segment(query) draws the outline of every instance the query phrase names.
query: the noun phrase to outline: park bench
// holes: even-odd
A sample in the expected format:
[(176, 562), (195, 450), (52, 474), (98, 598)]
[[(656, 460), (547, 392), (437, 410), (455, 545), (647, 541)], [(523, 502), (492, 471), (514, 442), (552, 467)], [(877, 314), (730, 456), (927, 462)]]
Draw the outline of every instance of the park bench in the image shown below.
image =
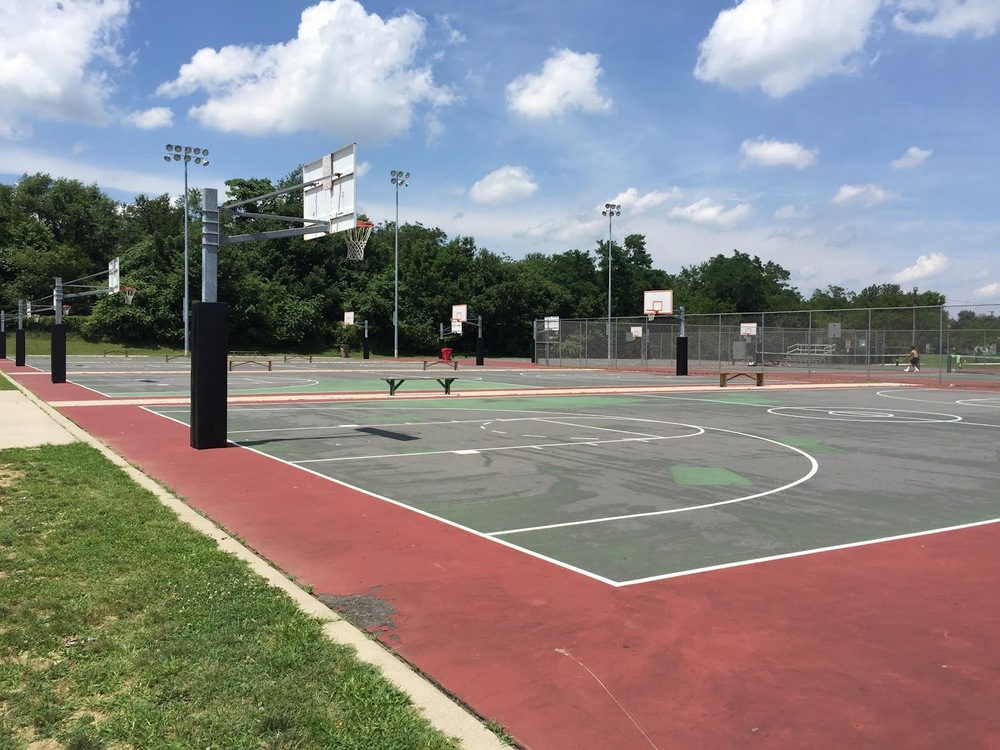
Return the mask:
[(313, 355), (284, 355), (283, 362), (286, 363), (296, 360), (305, 360), (309, 363), (313, 362)]
[(437, 361), (425, 360), (423, 362), (423, 369), (426, 370), (430, 367), (438, 364), (442, 364), (446, 366), (451, 366), (453, 370), (457, 370), (458, 361), (453, 359), (446, 360), (442, 359), (435, 360)]
[(273, 360), (266, 358), (261, 358), (259, 352), (243, 351), (234, 351), (229, 353), (228, 364), (228, 370), (232, 372), (234, 368), (244, 365), (258, 365), (267, 368), (268, 372), (273, 370)]
[(446, 395), (450, 395), (452, 384), (459, 378), (450, 376), (440, 377), (403, 376), (401, 377), (387, 377), (381, 378), (389, 385), (389, 395), (393, 396), (402, 384), (408, 380), (415, 380), (434, 381), (442, 386)]
[(763, 386), (764, 378), (764, 371), (738, 371), (728, 372), (724, 371), (719, 373), (720, 379), (720, 387), (726, 387), (729, 381), (735, 378), (743, 376), (755, 380), (757, 386)]

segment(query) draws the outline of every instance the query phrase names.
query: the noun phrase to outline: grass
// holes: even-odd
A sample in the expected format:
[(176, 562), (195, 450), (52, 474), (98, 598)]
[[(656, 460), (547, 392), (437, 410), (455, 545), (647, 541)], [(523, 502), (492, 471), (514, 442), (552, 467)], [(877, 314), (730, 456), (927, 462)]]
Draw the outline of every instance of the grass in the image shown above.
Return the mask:
[(430, 726), (412, 706), (408, 697), (386, 681), (375, 668), (356, 659), (353, 650), (325, 639), (319, 621), (302, 614), (290, 599), (252, 573), (249, 567), (185, 524), (91, 446), (80, 444), (0, 451), (0, 697), (0, 750), (34, 747), (92, 750), (127, 748), (325, 749), (398, 750), (457, 748), (457, 742)]
[(16, 386), (14, 385), (6, 375), (0, 373), (0, 390), (16, 390)]
[[(78, 334), (70, 332), (67, 336), (67, 355), (93, 355), (101, 356), (105, 355), (154, 356), (177, 355), (183, 354), (183, 348), (174, 348), (167, 346), (139, 346), (85, 341)], [(49, 356), (51, 352), (51, 341), (49, 332), (30, 328), (25, 331), (25, 354), (33, 356)], [(318, 357), (341, 357), (340, 347), (331, 347), (325, 350), (307, 352)], [(14, 332), (8, 329), (8, 357), (14, 359)], [(262, 355), (283, 355), (291, 352), (269, 352), (261, 350)], [(360, 350), (351, 350), (351, 357), (361, 357)]]

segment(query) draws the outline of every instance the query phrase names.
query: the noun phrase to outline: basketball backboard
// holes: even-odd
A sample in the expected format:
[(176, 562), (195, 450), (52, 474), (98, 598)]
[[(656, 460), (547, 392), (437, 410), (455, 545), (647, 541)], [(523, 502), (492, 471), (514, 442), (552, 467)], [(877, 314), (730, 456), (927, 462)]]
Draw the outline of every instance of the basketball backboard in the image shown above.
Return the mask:
[(356, 204), (356, 144), (352, 144), (326, 155), (303, 166), (303, 184), (318, 180), (314, 185), (303, 188), (303, 218), (328, 222), (328, 229), (305, 234), (303, 238), (307, 240), (343, 231), (355, 227), (357, 221)]
[(468, 322), (468, 313), (466, 304), (458, 304), (453, 306), (452, 311), (452, 320), (455, 321)]
[(120, 286), (120, 258), (114, 258), (109, 262), (108, 269), (108, 287), (109, 293), (119, 293), (121, 289)]
[(647, 290), (643, 292), (644, 298), (643, 306), (645, 315), (649, 316), (662, 315), (673, 315), (673, 295), (672, 290)]

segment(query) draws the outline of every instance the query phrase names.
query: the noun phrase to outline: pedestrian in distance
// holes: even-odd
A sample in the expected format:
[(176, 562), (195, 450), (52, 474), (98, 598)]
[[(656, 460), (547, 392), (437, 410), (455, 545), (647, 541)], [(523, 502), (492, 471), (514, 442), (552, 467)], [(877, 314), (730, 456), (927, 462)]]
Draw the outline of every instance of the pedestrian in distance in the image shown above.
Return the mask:
[(915, 345), (911, 347), (909, 355), (909, 364), (905, 370), (905, 372), (910, 372), (912, 367), (913, 372), (919, 372), (919, 352)]

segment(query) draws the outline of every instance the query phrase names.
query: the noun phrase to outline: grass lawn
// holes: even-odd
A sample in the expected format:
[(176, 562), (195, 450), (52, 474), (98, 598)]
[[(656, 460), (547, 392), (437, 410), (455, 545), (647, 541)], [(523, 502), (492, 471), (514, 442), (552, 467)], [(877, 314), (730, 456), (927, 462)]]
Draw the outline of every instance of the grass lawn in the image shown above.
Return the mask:
[(302, 613), (287, 596), (266, 584), (244, 563), (192, 529), (93, 447), (81, 444), (0, 451), (0, 750), (19, 748), (86, 750), (129, 748), (320, 749), (399, 750), (456, 748), (458, 743), (424, 722), (406, 695), (385, 680), (377, 669), (355, 658), (353, 649), (329, 641), (321, 633), (321, 622)]

